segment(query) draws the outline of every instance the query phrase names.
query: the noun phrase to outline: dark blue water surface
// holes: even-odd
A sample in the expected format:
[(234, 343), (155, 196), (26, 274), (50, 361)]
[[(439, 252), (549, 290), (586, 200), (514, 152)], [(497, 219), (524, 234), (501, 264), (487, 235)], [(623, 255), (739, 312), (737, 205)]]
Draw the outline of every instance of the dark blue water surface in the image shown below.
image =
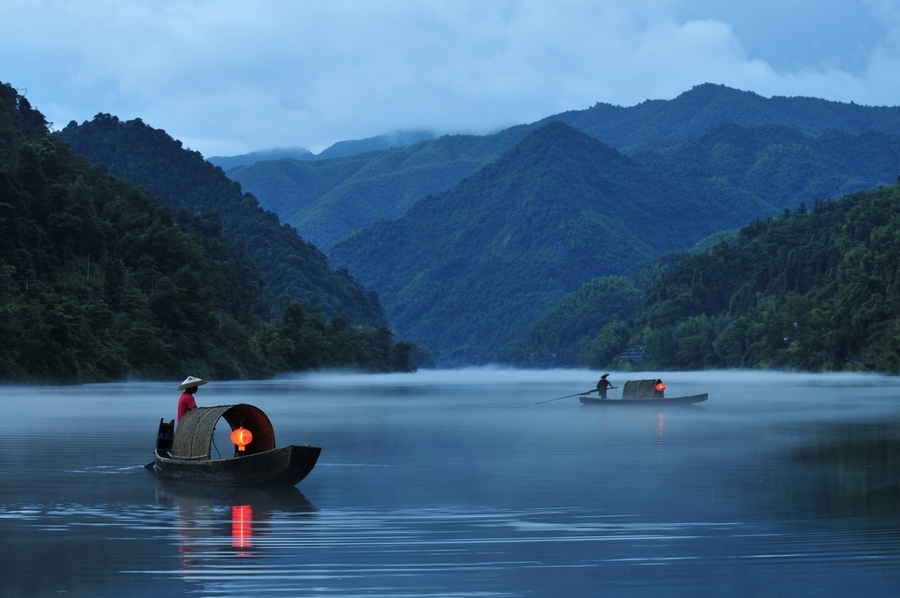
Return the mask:
[[(277, 444), (311, 444), (324, 447), (317, 467), (295, 490), (272, 492), (165, 483), (147, 469), (159, 420), (174, 418), (178, 383), (0, 388), (4, 427), (0, 453), (0, 541), (4, 596), (256, 596), (387, 597), (613, 596), (692, 597), (900, 596), (900, 385), (897, 378), (872, 375), (826, 375), (731, 372), (665, 374), (668, 397), (709, 392), (709, 401), (692, 407), (586, 406), (571, 398), (534, 404), (594, 387), (598, 373), (582, 371), (518, 371), (477, 369), (396, 375), (314, 374), (257, 382), (210, 382), (196, 394), (199, 405), (251, 403), (266, 411), (275, 427)], [(658, 373), (611, 373), (614, 385)], [(231, 450), (225, 434), (217, 436), (214, 454)]]

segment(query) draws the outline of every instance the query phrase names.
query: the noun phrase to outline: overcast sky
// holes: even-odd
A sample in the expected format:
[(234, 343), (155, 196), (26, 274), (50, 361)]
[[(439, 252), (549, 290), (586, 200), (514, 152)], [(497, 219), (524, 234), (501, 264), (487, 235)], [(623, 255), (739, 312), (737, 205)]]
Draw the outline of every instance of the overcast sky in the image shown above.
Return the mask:
[(263, 148), (303, 146), (317, 153), (336, 141), (364, 138), (395, 130), (426, 128), (441, 133), (482, 133), (603, 102), (627, 106), (649, 99), (670, 99), (702, 82), (719, 83), (764, 95), (810, 96), (869, 105), (900, 105), (900, 0), (319, 0), (193, 0), (189, 1), (69, 0), (4, 0), (0, 22), (0, 80), (19, 89), (58, 128), (105, 111), (126, 120), (139, 117), (206, 156), (239, 154)]

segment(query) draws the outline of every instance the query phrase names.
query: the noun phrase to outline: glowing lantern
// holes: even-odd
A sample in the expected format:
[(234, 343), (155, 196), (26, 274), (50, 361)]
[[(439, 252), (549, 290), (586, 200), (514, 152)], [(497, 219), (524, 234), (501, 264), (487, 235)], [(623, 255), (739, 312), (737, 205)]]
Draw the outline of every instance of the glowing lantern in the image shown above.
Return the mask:
[(661, 381), (660, 381), (655, 385), (655, 390), (658, 392), (662, 392), (666, 389), (666, 385)]
[(243, 454), (247, 445), (251, 442), (253, 437), (251, 432), (243, 427), (240, 427), (232, 431), (231, 438), (232, 443), (236, 445), (239, 452)]

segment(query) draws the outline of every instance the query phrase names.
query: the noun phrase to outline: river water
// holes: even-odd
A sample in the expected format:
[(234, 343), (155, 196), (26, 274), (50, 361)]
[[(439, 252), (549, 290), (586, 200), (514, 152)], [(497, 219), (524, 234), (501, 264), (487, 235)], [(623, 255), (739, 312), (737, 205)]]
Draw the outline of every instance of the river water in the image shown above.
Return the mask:
[[(672, 373), (664, 375), (667, 397), (709, 392), (709, 401), (692, 407), (582, 406), (576, 398), (547, 401), (594, 387), (598, 373), (583, 371), (521, 371), (474, 369), (395, 375), (311, 374), (258, 382), (212, 382), (198, 390), (198, 405), (251, 403), (266, 411), (274, 425), (277, 444), (312, 444), (324, 448), (315, 470), (291, 492), (271, 492), (164, 483), (147, 470), (159, 418), (174, 418), (178, 382), (0, 388), (4, 416), (0, 460), (0, 540), (4, 596), (134, 596), (509, 597), (612, 596), (693, 597), (900, 596), (900, 385), (897, 378), (874, 375), (743, 372)], [(613, 384), (657, 375), (612, 373)], [(228, 439), (217, 436), (215, 449), (225, 453)]]

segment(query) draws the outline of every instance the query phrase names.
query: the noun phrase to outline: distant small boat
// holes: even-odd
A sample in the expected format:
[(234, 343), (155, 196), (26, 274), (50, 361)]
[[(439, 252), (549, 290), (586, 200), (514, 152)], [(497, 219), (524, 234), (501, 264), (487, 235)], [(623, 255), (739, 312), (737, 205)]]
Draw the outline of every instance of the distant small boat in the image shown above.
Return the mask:
[(659, 379), (628, 381), (624, 385), (622, 399), (591, 397), (586, 393), (579, 396), (581, 404), (596, 405), (660, 406), (695, 404), (706, 401), (708, 397), (707, 393), (676, 397), (665, 397), (664, 392), (667, 386)]
[(693, 404), (706, 401), (708, 397), (708, 393), (694, 395), (668, 398), (644, 399), (629, 399), (625, 398), (619, 399), (590, 397), (586, 395), (579, 395), (580, 403), (593, 405), (597, 404), (606, 405), (661, 406), (682, 404)]
[[(273, 429), (269, 419), (263, 411), (249, 404), (239, 404), (210, 407), (199, 407), (191, 410), (184, 416), (176, 429), (174, 420), (169, 422), (160, 421), (154, 457), (155, 472), (162, 478), (193, 481), (232, 486), (294, 486), (306, 477), (314, 467), (321, 452), (321, 447), (291, 445), (276, 449)], [(234, 458), (211, 459), (211, 450), (215, 428), (220, 418), (225, 420), (232, 428), (232, 438), (236, 445)]]

